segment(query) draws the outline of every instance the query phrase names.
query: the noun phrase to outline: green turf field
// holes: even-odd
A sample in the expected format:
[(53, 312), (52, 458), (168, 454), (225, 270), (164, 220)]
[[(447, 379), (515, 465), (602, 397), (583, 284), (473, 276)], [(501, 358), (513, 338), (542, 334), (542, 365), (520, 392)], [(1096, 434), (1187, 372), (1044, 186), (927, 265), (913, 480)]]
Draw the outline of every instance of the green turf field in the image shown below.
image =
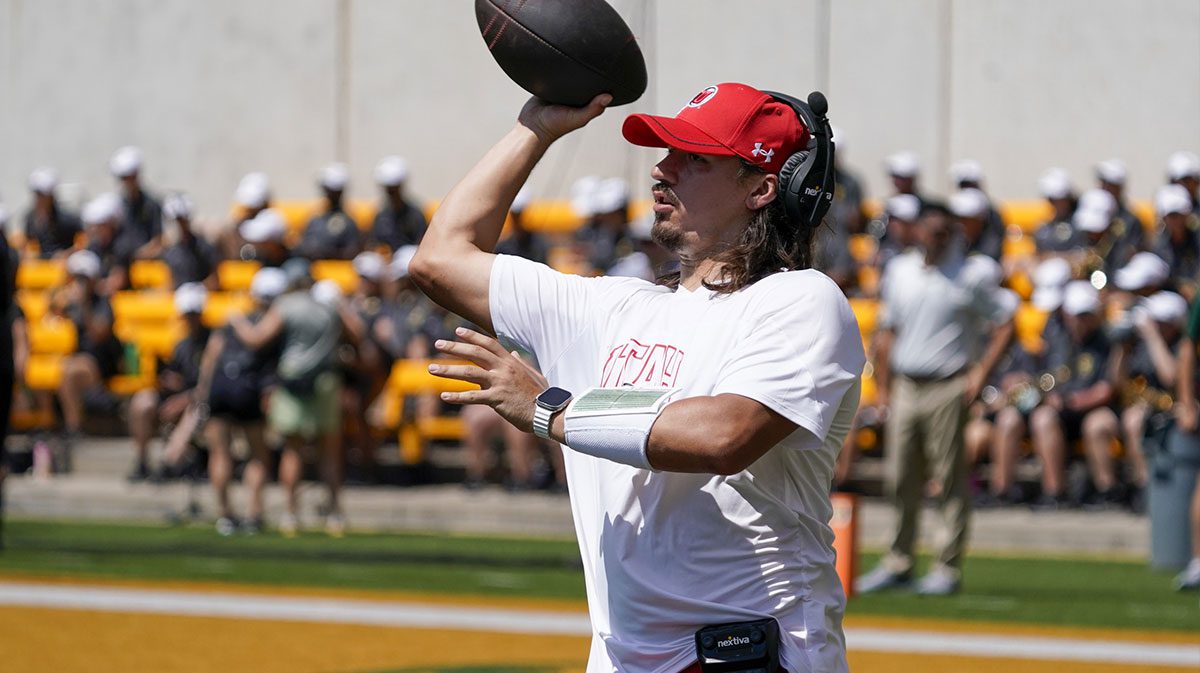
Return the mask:
[[(134, 579), (213, 581), (264, 585), (412, 591), (448, 594), (584, 600), (584, 592), (577, 550), (572, 540), (523, 539), (411, 534), (352, 534), (338, 541), (316, 533), (288, 540), (273, 534), (250, 537), (221, 538), (208, 526), (166, 527), (17, 520), (6, 524), (6, 549), (0, 553), (0, 572), (9, 575), (24, 573)], [(1200, 612), (1197, 595), (1173, 593), (1169, 574), (1153, 573), (1143, 563), (1074, 559), (999, 558), (974, 555), (966, 562), (964, 592), (948, 598), (921, 598), (897, 592), (853, 599), (849, 614), (853, 614), (1200, 632)], [(868, 569), (876, 557), (865, 554), (860, 567)]]

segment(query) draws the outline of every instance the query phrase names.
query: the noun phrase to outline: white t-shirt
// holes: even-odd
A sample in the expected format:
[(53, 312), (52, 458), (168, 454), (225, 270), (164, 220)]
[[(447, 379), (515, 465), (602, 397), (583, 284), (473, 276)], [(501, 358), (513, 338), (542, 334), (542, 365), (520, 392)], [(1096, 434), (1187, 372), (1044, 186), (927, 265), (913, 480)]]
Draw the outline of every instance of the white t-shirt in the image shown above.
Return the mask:
[(892, 371), (907, 376), (932, 377), (948, 377), (964, 370), (981, 355), (990, 330), (986, 326), (1006, 321), (1013, 314), (1004, 306), (999, 284), (1002, 272), (998, 264), (990, 258), (980, 254), (962, 255), (950, 253), (942, 263), (932, 266), (926, 264), (924, 251), (912, 250), (893, 259), (887, 266), (880, 284), (882, 309), (879, 318), (880, 327), (894, 330), (896, 335), (891, 351), (890, 362)]
[(732, 476), (648, 471), (564, 450), (572, 510), (584, 567), (593, 636), (588, 672), (676, 673), (695, 661), (694, 633), (702, 626), (774, 616), (782, 627), (781, 663), (792, 673), (845, 671), (846, 665), (841, 620), (845, 601), (834, 566), (829, 493), (834, 462), (857, 408), (864, 354), (856, 320), (837, 284), (816, 270), (778, 273), (725, 297), (703, 289), (677, 291), (633, 278), (585, 278), (563, 274), (525, 259), (498, 255), (490, 279), (490, 306), (494, 329), (505, 344), (532, 352), (550, 383), (576, 393), (593, 386), (680, 387), (679, 398), (733, 393), (757, 400), (801, 427), (746, 469)]

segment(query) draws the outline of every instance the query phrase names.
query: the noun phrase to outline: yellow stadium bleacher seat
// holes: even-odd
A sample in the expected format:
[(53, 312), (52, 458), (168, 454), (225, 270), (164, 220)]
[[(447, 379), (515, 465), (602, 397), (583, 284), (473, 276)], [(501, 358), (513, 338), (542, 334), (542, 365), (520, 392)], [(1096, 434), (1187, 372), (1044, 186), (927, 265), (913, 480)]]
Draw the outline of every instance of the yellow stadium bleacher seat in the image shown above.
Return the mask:
[(64, 359), (75, 351), (78, 343), (78, 335), (74, 324), (71, 320), (55, 316), (47, 316), (40, 320), (29, 324), (30, 352), (25, 374), (26, 385), (32, 390), (56, 390), (62, 381)]
[(165, 291), (121, 291), (114, 294), (110, 302), (112, 306), (115, 321), (119, 323), (124, 322), (138, 324), (160, 324), (172, 321), (177, 315), (175, 307), (173, 294)]
[[(388, 381), (387, 386), (402, 395), (408, 395), (447, 392), (458, 392), (478, 389), (477, 384), (439, 377), (429, 373), (428, 366), (434, 360), (410, 359), (398, 360), (394, 365)], [(450, 360), (436, 360), (440, 364), (468, 364), (470, 363)]]
[(1011, 230), (1003, 241), (1002, 248), (1002, 255), (1004, 259), (1009, 260), (1023, 258), (1031, 258), (1036, 256), (1036, 243), (1032, 234), (1026, 234), (1016, 229), (1015, 233)]
[(177, 319), (163, 325), (155, 325), (147, 326), (138, 330), (129, 337), (128, 342), (133, 343), (138, 349), (139, 353), (146, 354), (156, 359), (165, 360), (169, 359), (176, 345), (186, 334), (186, 326), (182, 320)]
[(1033, 282), (1028, 272), (1021, 270), (1013, 272), (1007, 280), (1008, 287), (1014, 291), (1020, 297), (1022, 301), (1027, 301), (1031, 298), (1034, 289)]
[[(394, 408), (385, 412), (385, 417), (389, 416), (398, 420), (403, 417), (403, 400), (405, 396), (454, 392), (478, 389), (476, 384), (437, 377), (428, 372), (428, 366), (431, 360), (399, 360), (393, 367), (384, 393), (395, 396)], [(448, 440), (462, 439), (464, 427), (458, 416), (440, 416), (432, 418), (420, 419), (413, 423), (400, 425), (398, 432), (399, 445), (402, 459), (410, 465), (422, 461), (421, 448), (427, 440), (435, 439)], [(442, 364), (467, 364), (462, 362), (439, 360)]]
[(863, 207), (866, 217), (872, 219), (880, 217), (883, 212), (883, 205), (881, 200), (877, 199), (865, 199), (863, 203)]
[(19, 264), (17, 275), (17, 288), (24, 290), (49, 290), (65, 285), (68, 278), (65, 262), (61, 260), (25, 259)]
[(874, 404), (877, 398), (878, 391), (877, 384), (874, 375), (873, 365), (868, 362), (864, 367), (861, 380), (860, 403), (860, 407), (868, 406)]
[(876, 238), (869, 234), (856, 234), (849, 237), (849, 251), (854, 260), (860, 264), (869, 264), (876, 253), (878, 248), (878, 242)]
[(347, 210), (351, 217), (361, 231), (369, 230), (373, 224), (378, 207), (376, 203), (364, 201), (355, 200), (348, 203)]
[(135, 289), (142, 289), (165, 290), (170, 289), (172, 285), (172, 274), (168, 265), (160, 260), (136, 260), (129, 267), (129, 279), (131, 286)]
[(1023, 302), (1019, 307), (1014, 317), (1014, 327), (1017, 339), (1028, 352), (1036, 354), (1041, 352), (1044, 346), (1042, 342), (1042, 333), (1049, 317), (1048, 313), (1038, 309), (1031, 304)]
[(26, 365), (25, 376), (26, 386), (33, 390), (56, 390), (61, 383), (63, 372), (63, 356), (59, 354), (34, 353), (30, 355)]
[(1039, 225), (1049, 219), (1052, 215), (1051, 205), (1046, 201), (1041, 199), (1032, 201), (1009, 201), (998, 205), (1002, 218), (1008, 225), (1017, 227), (1023, 232), (1029, 234), (1034, 232)]
[(314, 260), (311, 265), (311, 273), (314, 281), (331, 280), (337, 283), (344, 293), (349, 294), (357, 288), (359, 281), (358, 273), (354, 270), (351, 260)]
[(869, 296), (873, 296), (878, 295), (880, 275), (876, 267), (868, 265), (861, 265), (858, 270), (858, 283), (863, 292)]
[(37, 290), (19, 290), (16, 294), (16, 300), (22, 311), (28, 324), (40, 321), (47, 313), (49, 309), (50, 299), (50, 293), (45, 291)]
[(1133, 203), (1130, 207), (1132, 212), (1141, 222), (1147, 233), (1152, 233), (1155, 229), (1157, 225), (1157, 216), (1153, 204), (1148, 201), (1139, 201)]
[(254, 305), (254, 299), (249, 295), (242, 292), (211, 292), (208, 296), (202, 315), (202, 323), (209, 328), (216, 328), (225, 325), (232, 313), (247, 313)]
[(868, 341), (870, 337), (875, 331), (877, 323), (879, 306), (878, 301), (874, 299), (856, 297), (849, 300), (852, 309), (858, 321), (860, 331), (864, 341)]
[(157, 374), (155, 369), (156, 363), (152, 355), (146, 354), (139, 355), (140, 369), (137, 374), (122, 374), (115, 376), (107, 382), (108, 389), (118, 396), (130, 396), (142, 390), (154, 388), (156, 386)]
[(71, 320), (54, 316), (47, 316), (41, 320), (29, 323), (30, 350), (32, 354), (42, 354), (60, 356), (75, 353), (78, 341), (78, 337), (75, 325)]
[(249, 290), (254, 275), (261, 267), (261, 263), (256, 261), (229, 260), (219, 263), (217, 270), (218, 283), (222, 291), (239, 291), (244, 292)]

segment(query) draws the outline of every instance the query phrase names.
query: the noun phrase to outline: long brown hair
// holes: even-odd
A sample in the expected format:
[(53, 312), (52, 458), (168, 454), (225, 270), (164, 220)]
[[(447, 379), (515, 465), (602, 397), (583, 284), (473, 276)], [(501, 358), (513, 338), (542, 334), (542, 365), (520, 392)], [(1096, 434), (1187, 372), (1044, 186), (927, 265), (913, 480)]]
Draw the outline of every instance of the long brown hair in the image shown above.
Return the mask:
[[(753, 213), (748, 224), (732, 247), (720, 253), (715, 259), (722, 264), (722, 277), (716, 282), (702, 281), (705, 288), (718, 294), (729, 294), (740, 290), (769, 275), (782, 271), (807, 269), (812, 267), (814, 227), (794, 225), (788, 218), (781, 196), (777, 195), (775, 199)], [(762, 169), (743, 160), (735, 177), (740, 183), (765, 174)], [(677, 271), (658, 277), (657, 283), (675, 289), (679, 284), (681, 274)]]

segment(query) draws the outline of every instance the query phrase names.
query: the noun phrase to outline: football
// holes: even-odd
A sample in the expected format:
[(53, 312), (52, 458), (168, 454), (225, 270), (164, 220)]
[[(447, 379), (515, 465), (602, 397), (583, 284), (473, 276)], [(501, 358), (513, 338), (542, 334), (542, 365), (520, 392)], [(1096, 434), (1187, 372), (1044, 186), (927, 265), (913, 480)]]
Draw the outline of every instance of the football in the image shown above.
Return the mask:
[(481, 34), (490, 52), (505, 73), (522, 88), (547, 102), (579, 107), (605, 91), (613, 96), (612, 106), (628, 104), (638, 99), (646, 89), (647, 75), (644, 57), (631, 30), (618, 13), (605, 0), (475, 0), (475, 11)]

